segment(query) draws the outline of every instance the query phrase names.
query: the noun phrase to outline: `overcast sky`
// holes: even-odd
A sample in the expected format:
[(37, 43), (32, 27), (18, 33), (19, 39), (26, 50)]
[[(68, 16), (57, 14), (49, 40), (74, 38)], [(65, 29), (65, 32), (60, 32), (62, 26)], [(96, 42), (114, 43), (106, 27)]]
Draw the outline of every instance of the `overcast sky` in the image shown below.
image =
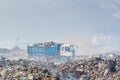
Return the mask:
[(18, 45), (21, 45), (25, 43), (33, 43), (40, 42), (53, 41), (58, 42), (73, 43), (79, 45), (82, 52), (80, 53), (91, 53), (95, 52), (95, 53), (99, 52), (103, 50), (104, 51), (120, 50), (120, 0), (0, 0), (0, 47), (5, 47), (10, 48), (14, 46), (16, 42), (17, 37), (18, 39), (17, 43), (22, 43)]

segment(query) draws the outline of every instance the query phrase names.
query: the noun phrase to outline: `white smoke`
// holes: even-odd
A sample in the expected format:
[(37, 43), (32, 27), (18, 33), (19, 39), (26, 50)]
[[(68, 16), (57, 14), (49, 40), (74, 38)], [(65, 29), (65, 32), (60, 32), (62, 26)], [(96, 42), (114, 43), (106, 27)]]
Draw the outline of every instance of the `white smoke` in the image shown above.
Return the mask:
[(84, 36), (79, 35), (81, 34), (75, 33), (68, 33), (70, 34), (66, 34), (59, 36), (58, 40), (55, 42), (58, 42), (66, 44), (72, 44), (78, 46), (78, 48), (76, 54), (77, 55), (85, 55), (92, 54), (92, 53), (89, 49), (90, 43), (90, 39), (89, 39)]
[(28, 54), (27, 51), (19, 48), (14, 48), (10, 50), (11, 49), (8, 49), (4, 48), (6, 49), (1, 49), (0, 53), (0, 57), (4, 57), (8, 59), (13, 60), (23, 59), (27, 59), (28, 58)]
[(112, 38), (108, 35), (109, 36), (93, 36), (92, 39), (92, 45), (105, 45), (110, 43), (111, 39)]
[(93, 36), (91, 39), (92, 46), (94, 46), (94, 50), (96, 47), (96, 52), (99, 53), (103, 53), (107, 52), (114, 51), (113, 47), (111, 45), (112, 40), (111, 36), (107, 35), (108, 36), (104, 35), (103, 36), (99, 35), (101, 36)]

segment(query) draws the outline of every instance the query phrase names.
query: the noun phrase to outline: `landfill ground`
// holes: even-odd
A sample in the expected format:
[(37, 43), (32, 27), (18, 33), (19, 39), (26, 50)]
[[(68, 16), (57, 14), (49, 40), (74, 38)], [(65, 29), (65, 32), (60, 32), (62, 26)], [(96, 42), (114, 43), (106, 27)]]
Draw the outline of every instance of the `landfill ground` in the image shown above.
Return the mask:
[(5, 58), (1, 58), (0, 61), (0, 80), (120, 80), (120, 57), (113, 59), (107, 59), (105, 60), (100, 57), (94, 57), (92, 58), (86, 58), (79, 60), (63, 63), (55, 65), (53, 62), (38, 62), (31, 60), (24, 59), (14, 60), (9, 60)]

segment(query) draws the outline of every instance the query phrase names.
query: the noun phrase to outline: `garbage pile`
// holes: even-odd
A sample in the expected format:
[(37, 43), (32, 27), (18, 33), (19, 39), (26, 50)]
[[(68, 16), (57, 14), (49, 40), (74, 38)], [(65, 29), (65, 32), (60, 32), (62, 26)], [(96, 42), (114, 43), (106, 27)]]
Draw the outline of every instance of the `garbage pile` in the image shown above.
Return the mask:
[(120, 57), (117, 58), (113, 60), (114, 59), (109, 59), (105, 60), (99, 57), (93, 57), (95, 58), (84, 59), (71, 62), (68, 62), (56, 65), (52, 62), (40, 62), (29, 60), (22, 59), (16, 60), (9, 60), (5, 58), (1, 58), (0, 61), (0, 80), (120, 80)]
[(56, 43), (52, 41), (51, 42), (39, 43), (32, 45), (34, 46), (38, 46), (46, 48), (48, 48), (48, 47), (57, 45), (59, 43)]
[(120, 59), (112, 60), (105, 60), (101, 58), (91, 58), (93, 59), (88, 59), (80, 60), (72, 62), (67, 62), (69, 63), (62, 64), (57, 67), (57, 71), (58, 70), (56, 74), (57, 75), (61, 78), (59, 79), (72, 80), (120, 80)]
[[(52, 75), (49, 70), (46, 69), (49, 67), (50, 69), (50, 65), (48, 66), (44, 63), (44, 65), (42, 65), (43, 63), (38, 64), (38, 62), (31, 61), (25, 60), (19, 59), (21, 60), (15, 60), (11, 61), (4, 58), (1, 58), (0, 63), (0, 80), (59, 80), (59, 78)], [(43, 67), (45, 68), (42, 68)]]

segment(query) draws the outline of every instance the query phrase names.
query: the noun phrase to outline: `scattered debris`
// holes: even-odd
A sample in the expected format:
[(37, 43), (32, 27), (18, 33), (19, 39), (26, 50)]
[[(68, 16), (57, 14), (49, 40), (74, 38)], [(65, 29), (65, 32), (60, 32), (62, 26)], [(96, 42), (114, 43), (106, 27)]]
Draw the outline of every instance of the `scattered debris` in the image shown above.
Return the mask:
[(31, 60), (24, 59), (14, 60), (9, 60), (3, 57), (0, 60), (0, 80), (120, 80), (120, 57), (116, 57), (116, 59), (107, 59), (105, 60), (100, 57), (94, 57), (87, 59), (82, 59), (71, 62), (68, 62), (56, 65), (52, 62), (39, 62)]
[(60, 79), (64, 80), (65, 77), (70, 75), (71, 77), (71, 79), (68, 80), (74, 80), (72, 77), (76, 78), (75, 79), (76, 80), (120, 80), (120, 60), (118, 59), (114, 60), (110, 59), (111, 60), (105, 60), (99, 57), (100, 58), (97, 58), (85, 59), (72, 62), (69, 62), (64, 64), (60, 64), (57, 68), (58, 72), (57, 70), (57, 74), (62, 78)]

